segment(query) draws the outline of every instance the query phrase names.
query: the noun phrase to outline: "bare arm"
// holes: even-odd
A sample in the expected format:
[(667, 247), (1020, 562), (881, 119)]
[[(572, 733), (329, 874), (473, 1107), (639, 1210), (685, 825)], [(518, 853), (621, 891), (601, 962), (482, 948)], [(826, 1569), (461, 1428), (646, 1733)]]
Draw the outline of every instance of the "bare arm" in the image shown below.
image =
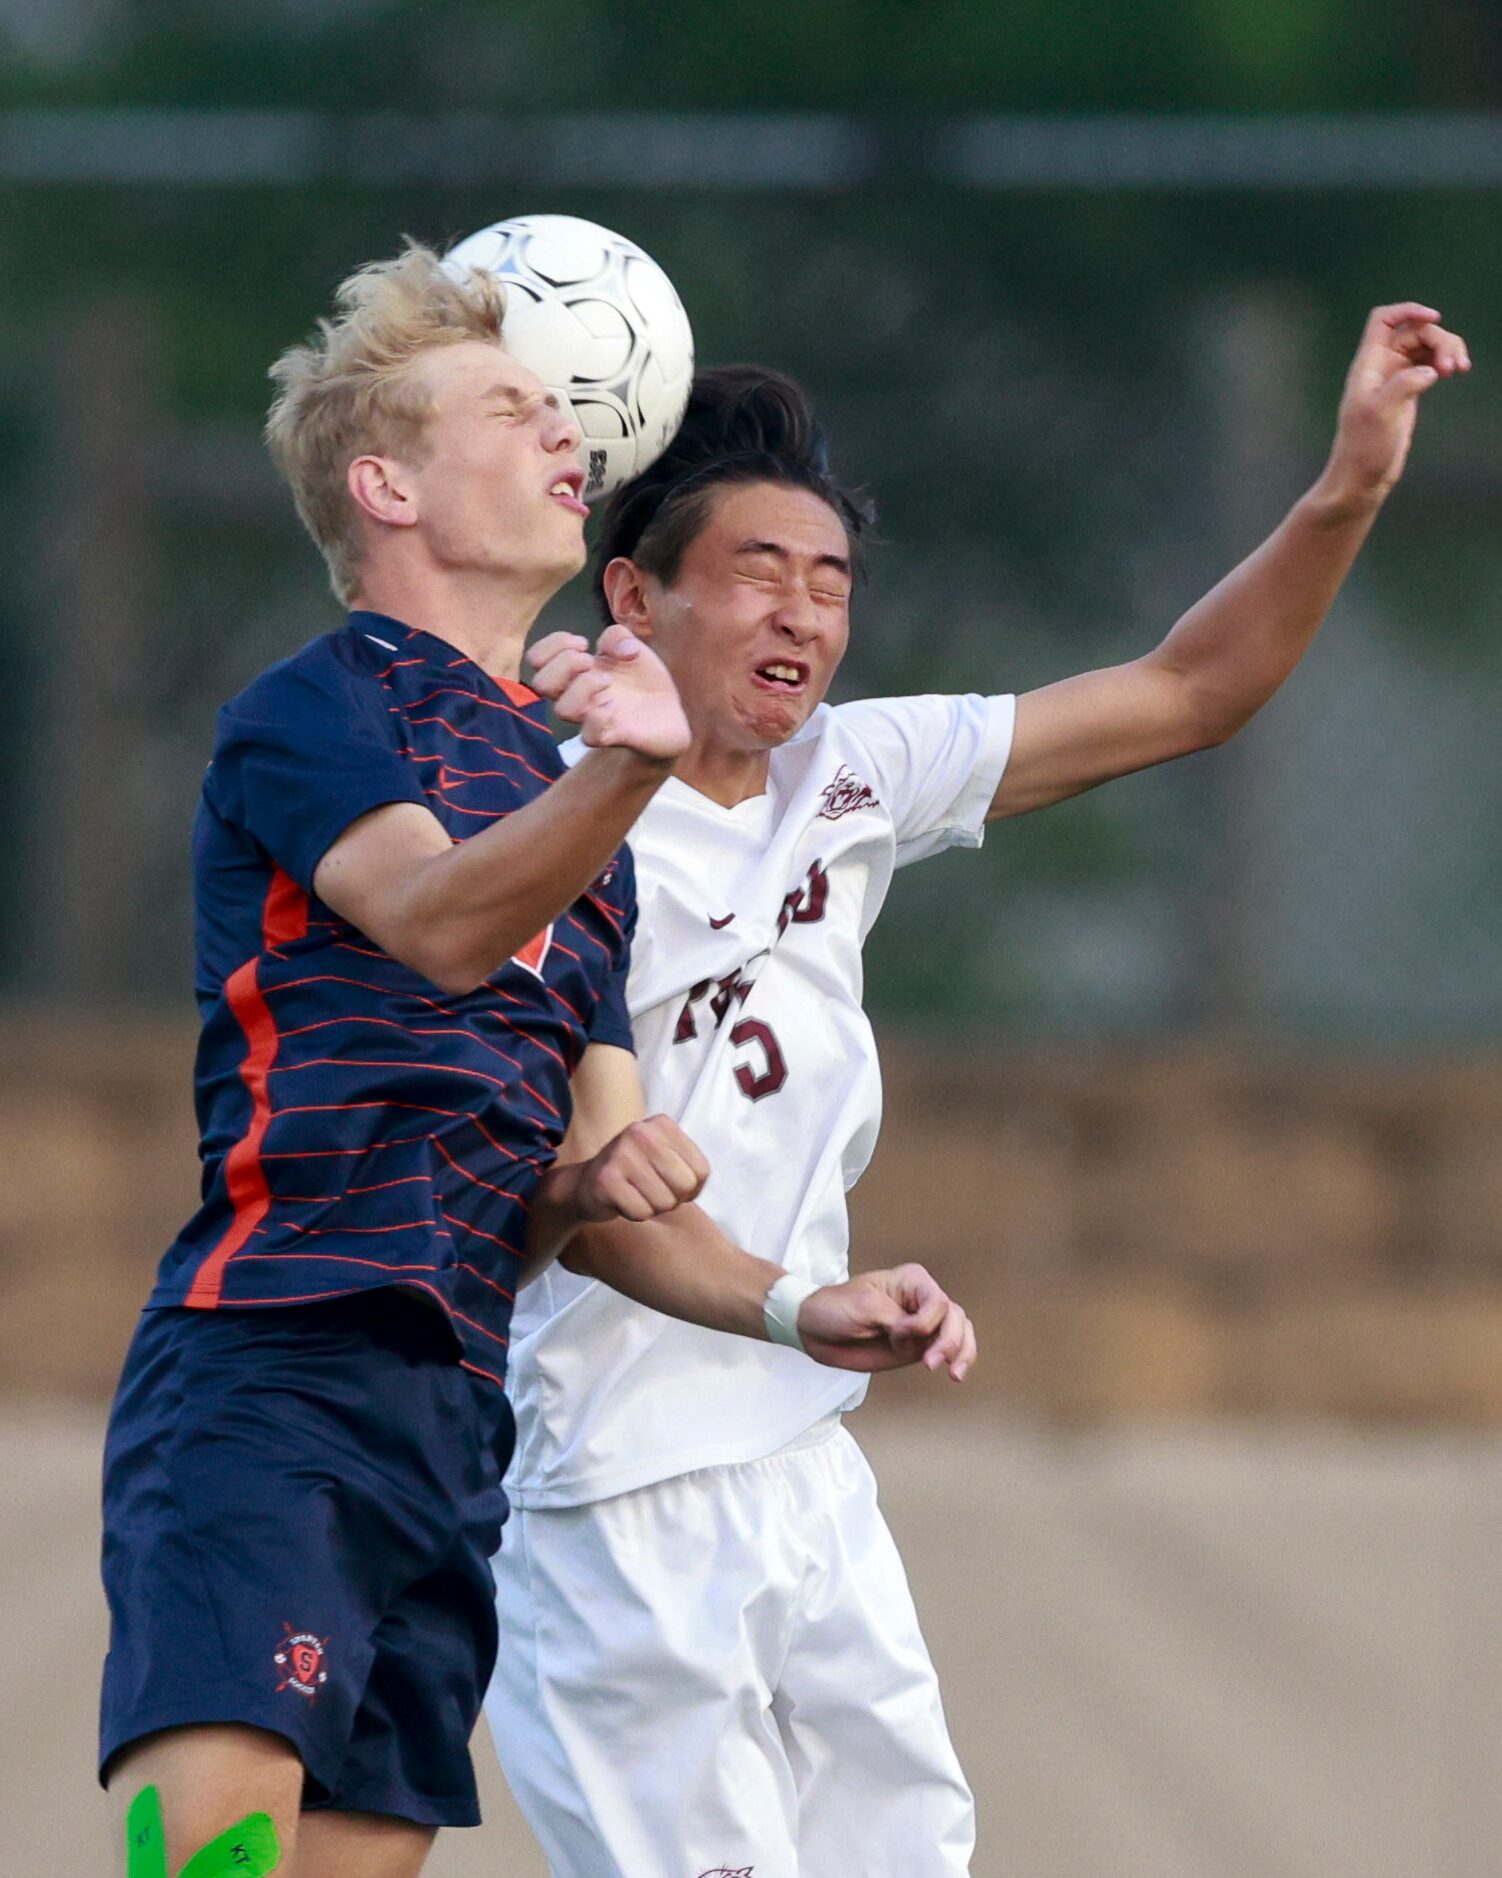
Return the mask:
[[(569, 1269), (598, 1279), (640, 1304), (704, 1327), (765, 1340), (764, 1304), (768, 1290), (785, 1270), (739, 1249), (693, 1201), (709, 1176), (708, 1165), (693, 1142), (666, 1116), (646, 1117), (636, 1060), (627, 1050), (591, 1045), (574, 1076), (574, 1117), (557, 1162), (540, 1181), (529, 1211), (524, 1283), (556, 1256)], [(910, 1265), (818, 1289), (800, 1307), (798, 1325), (807, 1353), (825, 1365), (857, 1370), (885, 1369), (921, 1362), (961, 1380), (975, 1357), (975, 1338), (967, 1316), (920, 1266)]]
[(1271, 535), (1181, 618), (1158, 647), (1134, 662), (1073, 677), (1019, 697), (1012, 754), (989, 813), (991, 819), (1023, 814), (1078, 793), (1104, 781), (1226, 740), (1273, 696), (1312, 642), (1406, 460), (1420, 396), (1438, 379), (1471, 369), (1465, 342), (1435, 324), (1438, 314), (1413, 302), (1374, 310), (1348, 374), (1331, 455), (1321, 476)]
[(562, 913), (596, 878), (671, 770), (689, 735), (672, 681), (653, 653), (619, 627), (603, 635), (596, 655), (556, 634), (535, 648), (536, 685), (595, 747), (580, 763), (527, 805), (455, 846), (435, 815), (415, 803), (389, 803), (358, 819), (333, 843), (315, 871), (313, 886), (320, 899), (392, 955), (450, 994), (472, 990)]

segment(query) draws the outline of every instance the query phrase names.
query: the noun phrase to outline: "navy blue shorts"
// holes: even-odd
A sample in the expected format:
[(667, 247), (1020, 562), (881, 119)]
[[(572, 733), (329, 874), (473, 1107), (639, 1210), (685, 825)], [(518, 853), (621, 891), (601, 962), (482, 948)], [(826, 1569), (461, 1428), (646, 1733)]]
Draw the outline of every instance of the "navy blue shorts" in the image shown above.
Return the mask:
[(468, 1746), (494, 1662), (496, 1631), (490, 1564), (507, 1510), (500, 1482), (515, 1438), (510, 1406), (499, 1389), (461, 1369), (450, 1328), (422, 1299), (388, 1290), (298, 1307), (146, 1311), (129, 1348), (105, 1452), (103, 1572), (112, 1625), (102, 1693), (100, 1775), (127, 1744), (166, 1727), (214, 1723), (252, 1724), (288, 1738), (305, 1765), (304, 1806), (379, 1812), (434, 1826), (478, 1824), (480, 1814)]

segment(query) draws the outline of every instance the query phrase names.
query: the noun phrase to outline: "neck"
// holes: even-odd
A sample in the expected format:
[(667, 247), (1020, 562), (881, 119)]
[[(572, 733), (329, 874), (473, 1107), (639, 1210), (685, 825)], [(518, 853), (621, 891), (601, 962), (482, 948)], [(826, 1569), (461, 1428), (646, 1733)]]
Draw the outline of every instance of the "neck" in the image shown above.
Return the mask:
[(746, 751), (712, 745), (696, 735), (688, 751), (678, 759), (674, 772), (677, 779), (723, 807), (731, 807), (765, 792), (769, 767), (769, 754), (765, 749)]
[(492, 575), (386, 566), (365, 569), (349, 606), (380, 613), (450, 643), (494, 678), (518, 679), (526, 640), (541, 611), (560, 583), (556, 582), (541, 590), (537, 581), (523, 586)]

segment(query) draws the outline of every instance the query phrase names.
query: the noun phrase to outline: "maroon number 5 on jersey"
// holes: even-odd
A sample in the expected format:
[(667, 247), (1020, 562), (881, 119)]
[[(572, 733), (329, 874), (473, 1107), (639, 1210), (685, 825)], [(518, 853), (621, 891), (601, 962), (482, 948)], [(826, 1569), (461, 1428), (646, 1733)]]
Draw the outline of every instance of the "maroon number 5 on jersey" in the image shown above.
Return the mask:
[[(749, 1100), (756, 1101), (780, 1091), (789, 1076), (787, 1062), (772, 1026), (759, 1018), (740, 1018), (730, 1031), (730, 1041), (737, 1046), (758, 1046), (764, 1059), (760, 1070), (747, 1061), (732, 1065), (737, 1086)], [(700, 1033), (694, 1007), (706, 1000), (717, 1030), (729, 1012), (745, 1003), (757, 975), (753, 969), (770, 954), (763, 951), (723, 978), (698, 981), (690, 990), (676, 1022), (673, 1039), (675, 1044), (695, 1039)], [(810, 866), (806, 879), (784, 897), (777, 924), (776, 938), (780, 940), (790, 924), (813, 924), (825, 918), (828, 894), (828, 873), (817, 858)]]

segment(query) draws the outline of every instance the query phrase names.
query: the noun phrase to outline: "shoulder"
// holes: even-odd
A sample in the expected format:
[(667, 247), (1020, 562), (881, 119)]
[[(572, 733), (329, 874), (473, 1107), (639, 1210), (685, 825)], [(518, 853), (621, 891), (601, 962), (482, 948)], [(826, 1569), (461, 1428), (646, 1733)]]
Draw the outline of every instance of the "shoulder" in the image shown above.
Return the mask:
[(940, 693), (864, 699), (836, 707), (832, 712), (841, 736), (867, 748), (876, 762), (924, 763), (967, 738), (985, 739), (1003, 730), (1009, 735), (1016, 700), (1009, 694), (996, 695)]
[(317, 637), (289, 656), (269, 666), (220, 709), (221, 727), (227, 729), (246, 724), (289, 722), (311, 713), (322, 713), (324, 730), (328, 730), (328, 711), (341, 705), (363, 713), (380, 706), (380, 659), (389, 664), (391, 655), (361, 644), (360, 637), (346, 627)]
[(885, 742), (895, 732), (948, 715), (961, 700), (943, 694), (915, 694), (903, 696), (858, 699), (830, 708), (830, 716), (839, 734), (854, 741)]
[(799, 736), (846, 748), (862, 747), (878, 758), (897, 741), (905, 741), (929, 727), (948, 720), (966, 700), (943, 694), (917, 694), (908, 696), (863, 698), (831, 706), (819, 706)]
[(915, 719), (910, 707), (933, 702), (919, 699), (863, 699), (835, 705), (820, 705), (789, 748), (802, 750), (809, 767), (859, 779), (875, 786), (878, 794), (883, 793), (898, 749), (908, 740), (904, 733)]

